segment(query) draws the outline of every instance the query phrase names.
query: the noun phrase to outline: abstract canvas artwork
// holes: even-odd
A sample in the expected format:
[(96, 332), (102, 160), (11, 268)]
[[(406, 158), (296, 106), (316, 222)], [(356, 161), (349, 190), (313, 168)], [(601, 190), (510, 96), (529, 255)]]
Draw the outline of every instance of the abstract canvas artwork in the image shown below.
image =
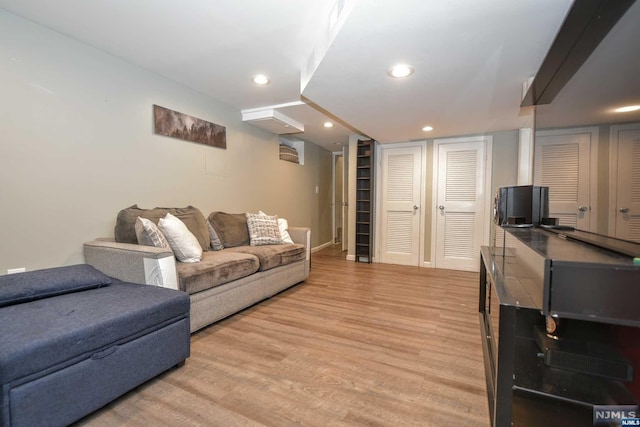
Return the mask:
[(220, 148), (226, 149), (226, 128), (222, 126), (172, 110), (157, 105), (153, 105), (154, 125), (154, 132), (157, 134), (167, 136)]

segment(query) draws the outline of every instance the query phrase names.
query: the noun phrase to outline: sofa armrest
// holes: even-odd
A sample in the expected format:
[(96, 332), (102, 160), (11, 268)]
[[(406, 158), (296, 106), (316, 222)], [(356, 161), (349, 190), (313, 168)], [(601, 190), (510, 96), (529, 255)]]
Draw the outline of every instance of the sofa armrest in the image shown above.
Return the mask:
[(310, 228), (304, 227), (288, 227), (288, 232), (292, 240), (296, 243), (305, 245), (306, 251), (307, 252), (306, 259), (309, 260), (310, 258), (311, 241), (310, 240)]
[(84, 244), (84, 250), (85, 262), (111, 277), (127, 282), (153, 285), (178, 289), (178, 281), (174, 254), (170, 249), (134, 244), (119, 243), (105, 239), (97, 239)]
[(305, 258), (306, 262), (305, 267), (305, 278), (308, 277), (311, 266), (311, 241), (310, 228), (304, 227), (291, 227), (287, 229), (292, 240), (296, 243), (303, 244), (305, 247)]

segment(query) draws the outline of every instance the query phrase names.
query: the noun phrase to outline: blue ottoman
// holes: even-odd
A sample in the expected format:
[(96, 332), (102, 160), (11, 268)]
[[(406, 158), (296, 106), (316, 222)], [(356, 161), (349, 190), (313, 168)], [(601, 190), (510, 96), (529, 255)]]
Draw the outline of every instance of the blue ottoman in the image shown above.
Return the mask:
[(146, 381), (175, 366), (180, 366), (190, 354), (189, 313), (190, 303), (187, 293), (153, 286), (126, 283), (110, 278), (88, 265), (76, 265), (4, 276), (0, 277), (0, 426), (66, 425), (85, 416)]

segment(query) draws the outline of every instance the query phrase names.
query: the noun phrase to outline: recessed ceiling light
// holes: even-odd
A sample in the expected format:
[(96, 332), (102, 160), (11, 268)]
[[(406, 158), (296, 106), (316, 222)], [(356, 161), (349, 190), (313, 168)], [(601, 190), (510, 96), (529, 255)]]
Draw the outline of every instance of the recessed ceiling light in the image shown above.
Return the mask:
[(614, 111), (617, 112), (629, 112), (636, 111), (640, 110), (640, 105), (630, 105), (632, 106), (627, 106), (615, 109)]
[(407, 77), (411, 75), (415, 72), (414, 68), (409, 65), (403, 64), (394, 65), (394, 66), (387, 70), (388, 75), (393, 78), (403, 78)]
[(433, 131), (434, 128), (431, 126), (426, 126), (422, 128), (423, 131), (428, 132)]
[(267, 85), (270, 83), (270, 79), (266, 76), (262, 74), (260, 74), (253, 76), (251, 80), (254, 84), (264, 86), (262, 85)]
[(331, 122), (326, 122), (322, 125), (326, 128), (331, 128), (335, 125)]

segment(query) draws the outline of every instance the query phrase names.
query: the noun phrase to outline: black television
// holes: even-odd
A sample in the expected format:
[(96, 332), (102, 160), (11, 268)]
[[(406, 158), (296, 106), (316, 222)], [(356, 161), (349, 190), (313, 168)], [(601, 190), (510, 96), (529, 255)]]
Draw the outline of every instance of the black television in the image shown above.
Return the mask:
[(494, 220), (496, 224), (505, 227), (528, 227), (537, 226), (541, 224), (543, 218), (548, 217), (548, 187), (528, 185), (514, 186), (501, 187), (497, 189), (494, 204)]

